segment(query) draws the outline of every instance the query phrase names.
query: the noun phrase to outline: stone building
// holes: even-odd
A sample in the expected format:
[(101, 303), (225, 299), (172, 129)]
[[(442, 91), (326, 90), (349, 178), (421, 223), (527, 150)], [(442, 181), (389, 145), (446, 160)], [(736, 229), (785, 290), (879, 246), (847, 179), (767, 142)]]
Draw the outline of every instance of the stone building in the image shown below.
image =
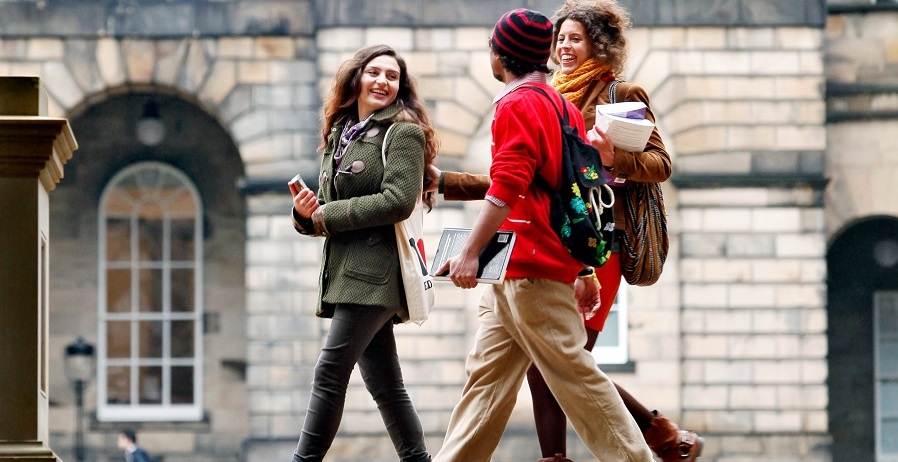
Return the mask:
[[(360, 46), (383, 41), (405, 55), (441, 136), (440, 166), (481, 172), (487, 169), (491, 96), (502, 86), (491, 77), (485, 40), (502, 12), (523, 5), (551, 14), (561, 1), (141, 0), (0, 0), (0, 75), (40, 75), (49, 97), (50, 116), (68, 117), (80, 146), (51, 200), (51, 444), (68, 460), (75, 430), (72, 392), (62, 373), (64, 346), (80, 334), (97, 346), (97, 374), (86, 399), (88, 461), (115, 458), (115, 435), (121, 427), (136, 427), (142, 444), (167, 461), (287, 461), (301, 427), (312, 371), (327, 322), (313, 317), (321, 241), (297, 236), (289, 223), (286, 180), (296, 172), (315, 178), (320, 103), (339, 63)], [(894, 2), (835, 0), (625, 0), (634, 20), (626, 78), (647, 88), (674, 166), (674, 176), (664, 186), (671, 231), (671, 255), (658, 285), (624, 290), (596, 357), (604, 369), (642, 401), (706, 436), (705, 460), (898, 461), (898, 143), (898, 8)], [(477, 325), (473, 310), (479, 293), (438, 286), (438, 307), (426, 325), (397, 327), (406, 382), (421, 415), (431, 449), (437, 450), (464, 380), (464, 358)], [(355, 377), (332, 461), (386, 461), (396, 459), (372, 401)], [(524, 390), (494, 461), (533, 460), (539, 452)], [(428, 232), (473, 222), (478, 205), (443, 204), (424, 219)], [(571, 458), (590, 458), (571, 432)]]

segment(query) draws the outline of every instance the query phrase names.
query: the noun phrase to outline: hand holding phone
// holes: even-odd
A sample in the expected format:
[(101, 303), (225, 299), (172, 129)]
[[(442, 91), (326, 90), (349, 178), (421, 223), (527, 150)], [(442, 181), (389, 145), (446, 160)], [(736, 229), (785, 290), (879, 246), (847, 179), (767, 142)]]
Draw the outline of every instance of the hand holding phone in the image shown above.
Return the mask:
[(294, 197), (298, 194), (301, 189), (311, 189), (307, 185), (303, 180), (299, 173), (288, 182), (288, 186), (291, 192)]

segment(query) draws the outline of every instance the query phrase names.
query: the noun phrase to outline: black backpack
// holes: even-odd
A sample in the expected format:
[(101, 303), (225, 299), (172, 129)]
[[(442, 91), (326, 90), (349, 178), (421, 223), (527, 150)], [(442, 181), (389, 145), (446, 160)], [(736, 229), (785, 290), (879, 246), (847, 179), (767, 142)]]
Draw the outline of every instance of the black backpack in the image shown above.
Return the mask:
[[(600, 219), (602, 209), (613, 206), (614, 196), (606, 184), (613, 179), (602, 165), (597, 150), (579, 136), (576, 128), (570, 126), (567, 105), (563, 104), (563, 116), (551, 97), (541, 88), (533, 86), (526, 86), (544, 95), (549, 100), (556, 112), (561, 127), (562, 149), (561, 190), (552, 189), (547, 181), (537, 172), (534, 181), (537, 185), (549, 191), (551, 196), (550, 224), (569, 253), (575, 258), (585, 264), (595, 267), (600, 267), (606, 262), (611, 252), (612, 227), (604, 231)], [(609, 203), (602, 203), (603, 197), (609, 197)]]

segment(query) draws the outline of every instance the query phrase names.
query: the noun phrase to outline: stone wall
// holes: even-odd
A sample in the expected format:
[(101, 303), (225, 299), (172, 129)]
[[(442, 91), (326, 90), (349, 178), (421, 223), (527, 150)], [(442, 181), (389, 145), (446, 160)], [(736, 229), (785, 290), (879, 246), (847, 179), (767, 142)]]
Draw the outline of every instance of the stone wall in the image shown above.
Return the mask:
[[(646, 87), (675, 167), (675, 178), (664, 186), (673, 246), (661, 282), (650, 288), (632, 288), (630, 294), (630, 353), (636, 371), (612, 376), (645, 403), (709, 437), (706, 454), (710, 460), (785, 457), (794, 460), (826, 460), (827, 429), (824, 193), (827, 146), (822, 2), (630, 0), (635, 22), (626, 79)], [(100, 2), (77, 22), (61, 20), (74, 11), (72, 2), (0, 2), (0, 74), (41, 74), (49, 94), (51, 115), (67, 116), (121, 91), (136, 89), (172, 93), (192, 102), (220, 122), (239, 151), (245, 169), (246, 219), (246, 434), (218, 435), (242, 444), (246, 461), (281, 460), (294, 448), (308, 400), (311, 373), (328, 322), (313, 318), (321, 242), (297, 236), (290, 225), (283, 183), (292, 172), (315, 172), (319, 104), (339, 63), (362, 45), (384, 41), (401, 50), (418, 82), (442, 141), (440, 165), (483, 171), (486, 165), (483, 133), (489, 123), (491, 98), (500, 86), (491, 76), (485, 40), (497, 15), (520, 4), (508, 1), (415, 2), (395, 0), (372, 4), (359, 1), (276, 1), (268, 9), (253, 1), (163, 3), (148, 1)], [(422, 417), (430, 448), (437, 450), (464, 379), (463, 365), (476, 325), (477, 290), (464, 292), (440, 283), (437, 310), (425, 326), (397, 326), (406, 382)], [(377, 412), (357, 375), (352, 383), (343, 426), (333, 452), (335, 460), (394, 460)], [(538, 451), (525, 391), (495, 461), (533, 459)], [(474, 222), (478, 205), (445, 205), (424, 220), (431, 237), (444, 226)], [(203, 428), (182, 437), (196, 452), (191, 461), (215, 454), (193, 440)], [(576, 460), (590, 457), (572, 434), (570, 455)], [(536, 1), (527, 5), (550, 13), (558, 2)], [(178, 17), (163, 29), (155, 18)]]

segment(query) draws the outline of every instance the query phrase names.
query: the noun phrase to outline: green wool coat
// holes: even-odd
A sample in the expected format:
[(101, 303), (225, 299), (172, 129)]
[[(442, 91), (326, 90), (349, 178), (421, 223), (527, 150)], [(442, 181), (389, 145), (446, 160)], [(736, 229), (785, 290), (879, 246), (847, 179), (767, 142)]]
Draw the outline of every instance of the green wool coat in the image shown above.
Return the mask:
[[(364, 132), (347, 146), (339, 170), (344, 171), (361, 160), (364, 166), (362, 170), (351, 174), (339, 173), (335, 182), (334, 151), (342, 132), (345, 119), (332, 128), (321, 162), (318, 197), (319, 203), (324, 204), (324, 223), (328, 234), (325, 241), (319, 287), (319, 304), (316, 314), (320, 317), (332, 317), (336, 303), (346, 303), (396, 308), (398, 320), (407, 317), (395, 235), (394, 224), (410, 216), (422, 189), (425, 137), (421, 127), (413, 123), (397, 122), (386, 141), (386, 166), (382, 163), (381, 152), (387, 130), (400, 109), (393, 104), (374, 114), (364, 128)], [(315, 233), (310, 223), (298, 218), (294, 211), (294, 223), (298, 231), (305, 234)]]

